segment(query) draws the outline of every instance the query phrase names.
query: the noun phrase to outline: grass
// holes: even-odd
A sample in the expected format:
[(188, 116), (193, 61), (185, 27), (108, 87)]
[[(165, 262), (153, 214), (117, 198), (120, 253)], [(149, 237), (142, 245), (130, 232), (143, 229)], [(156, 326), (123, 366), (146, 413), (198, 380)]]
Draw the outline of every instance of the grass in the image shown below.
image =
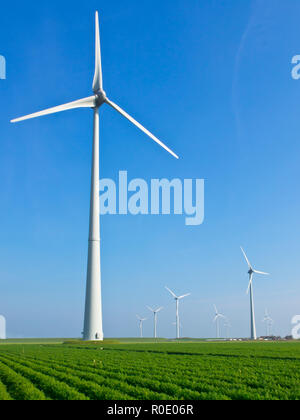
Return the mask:
[(65, 400), (77, 399), (106, 400), (118, 399), (125, 400), (249, 400), (300, 400), (300, 342), (219, 342), (171, 342), (167, 340), (156, 341), (144, 339), (112, 339), (99, 343), (84, 343), (78, 340), (48, 340), (44, 339), (35, 344), (30, 340), (14, 340), (13, 344), (1, 344), (0, 349), (0, 400), (13, 399), (36, 399)]

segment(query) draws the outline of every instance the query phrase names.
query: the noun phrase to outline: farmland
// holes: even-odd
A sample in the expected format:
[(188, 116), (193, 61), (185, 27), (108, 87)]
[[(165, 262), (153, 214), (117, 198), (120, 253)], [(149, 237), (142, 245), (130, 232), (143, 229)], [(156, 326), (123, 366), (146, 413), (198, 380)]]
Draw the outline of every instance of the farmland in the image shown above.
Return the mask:
[(0, 344), (0, 400), (250, 400), (272, 399), (285, 400), (300, 400), (300, 343), (179, 343), (160, 342), (156, 343), (142, 342), (124, 344), (111, 342), (85, 345), (78, 342), (62, 344), (34, 344), (28, 343), (22, 344)]

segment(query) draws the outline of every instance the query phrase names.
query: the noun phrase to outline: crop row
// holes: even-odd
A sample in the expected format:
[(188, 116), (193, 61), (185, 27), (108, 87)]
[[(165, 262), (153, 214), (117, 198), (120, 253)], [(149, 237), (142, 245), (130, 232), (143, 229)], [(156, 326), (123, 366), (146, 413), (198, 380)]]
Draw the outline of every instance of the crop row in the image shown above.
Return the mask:
[[(10, 369), (7, 365), (0, 362), (0, 377), (1, 381), (5, 386), (8, 395), (15, 400), (45, 400), (46, 398), (45, 394), (36, 388), (32, 383), (22, 376), (17, 373), (12, 369)], [(5, 394), (3, 399), (7, 399)]]

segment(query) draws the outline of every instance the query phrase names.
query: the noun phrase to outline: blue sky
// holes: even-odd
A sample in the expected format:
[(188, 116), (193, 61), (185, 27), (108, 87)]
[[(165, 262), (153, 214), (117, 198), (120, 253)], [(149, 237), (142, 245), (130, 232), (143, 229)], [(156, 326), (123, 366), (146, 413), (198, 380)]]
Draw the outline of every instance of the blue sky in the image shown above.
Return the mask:
[[(138, 334), (137, 314), (150, 316), (145, 305), (163, 305), (166, 309), (160, 314), (159, 331), (160, 336), (174, 336), (174, 304), (164, 289), (165, 284), (179, 293), (193, 292), (182, 304), (183, 335), (209, 338), (216, 333), (212, 323), (214, 302), (230, 319), (234, 336), (246, 336), (249, 332), (249, 303), (246, 294), (248, 271), (238, 246), (243, 245), (256, 267), (273, 273), (270, 278), (257, 278), (255, 284), (258, 333), (265, 333), (261, 321), (266, 306), (275, 322), (274, 333), (290, 334), (292, 316), (300, 313), (300, 285), (299, 272), (300, 236), (299, 159), (300, 81), (291, 79), (292, 57), (300, 52), (300, 3), (296, 0), (191, 1), (182, 0), (120, 1), (38, 1), (3, 3), (0, 18), (0, 52), (7, 60), (7, 80), (0, 80), (0, 197), (0, 312), (7, 317), (8, 336), (20, 337), (79, 336), (82, 330), (86, 271), (91, 150), (92, 116), (90, 110), (78, 110), (14, 125), (8, 124), (11, 118), (90, 95), (94, 63), (94, 11), (100, 12), (104, 87), (109, 97), (156, 134), (179, 154), (181, 159), (177, 162), (110, 108), (101, 109), (101, 176), (116, 179), (120, 170), (127, 170), (130, 178), (204, 178), (206, 185), (205, 223), (198, 227), (186, 227), (181, 216), (106, 216), (101, 219), (104, 331), (106, 336), (134, 336)], [(145, 325), (145, 335), (152, 335), (152, 323), (150, 319)]]

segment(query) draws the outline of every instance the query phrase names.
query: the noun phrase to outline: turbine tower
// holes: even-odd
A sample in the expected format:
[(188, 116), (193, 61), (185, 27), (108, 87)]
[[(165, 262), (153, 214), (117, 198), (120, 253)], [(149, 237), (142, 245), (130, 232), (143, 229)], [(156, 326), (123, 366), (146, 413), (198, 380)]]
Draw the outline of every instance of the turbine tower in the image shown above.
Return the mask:
[(154, 337), (156, 340), (157, 336), (157, 314), (164, 308), (162, 307), (161, 307), (155, 310), (150, 307), (147, 306), (148, 309), (152, 312), (153, 312), (154, 316)]
[(213, 322), (216, 323), (216, 329), (217, 337), (219, 340), (220, 336), (220, 319), (226, 319), (226, 317), (220, 313), (219, 313), (217, 308), (216, 305), (214, 305), (215, 315)]
[(272, 318), (269, 316), (267, 308), (265, 311), (265, 315), (262, 321), (262, 322), (266, 324), (266, 336), (269, 337), (271, 336), (271, 329), (274, 322)]
[[(179, 327), (181, 331), (181, 333), (182, 335), (183, 327), (182, 323), (180, 323)], [(175, 326), (178, 324), (176, 322), (172, 322), (172, 325)]]
[(269, 273), (267, 273), (260, 271), (254, 269), (249, 261), (249, 260), (243, 248), (241, 247), (244, 256), (249, 268), (248, 275), (249, 273), (249, 283), (247, 291), (248, 295), (250, 291), (250, 320), (251, 336), (251, 340), (256, 340), (257, 338), (256, 328), (255, 315), (254, 297), (253, 290), (253, 280), (254, 274), (269, 275)]
[(166, 290), (172, 295), (175, 300), (176, 304), (176, 338), (179, 339), (180, 337), (180, 325), (179, 308), (179, 303), (182, 299), (191, 295), (191, 293), (186, 294), (181, 296), (177, 296), (174, 292), (167, 287), (166, 286)]
[(138, 314), (137, 317), (139, 321), (140, 334), (140, 338), (143, 338), (143, 322), (147, 320), (146, 318), (141, 318)]
[(100, 223), (99, 200), (99, 110), (102, 105), (107, 104), (118, 112), (141, 130), (178, 160), (178, 156), (157, 138), (116, 104), (108, 99), (103, 88), (99, 23), (98, 12), (96, 12), (96, 47), (95, 70), (93, 85), (93, 95), (88, 97), (26, 116), (12, 120), (13, 123), (47, 115), (78, 108), (89, 108), (93, 110), (94, 116), (94, 124), (92, 166), (91, 193), (90, 206), (90, 219), (88, 253), (86, 295), (83, 339), (87, 341), (96, 340), (103, 341), (102, 312), (101, 285), (100, 252)]

